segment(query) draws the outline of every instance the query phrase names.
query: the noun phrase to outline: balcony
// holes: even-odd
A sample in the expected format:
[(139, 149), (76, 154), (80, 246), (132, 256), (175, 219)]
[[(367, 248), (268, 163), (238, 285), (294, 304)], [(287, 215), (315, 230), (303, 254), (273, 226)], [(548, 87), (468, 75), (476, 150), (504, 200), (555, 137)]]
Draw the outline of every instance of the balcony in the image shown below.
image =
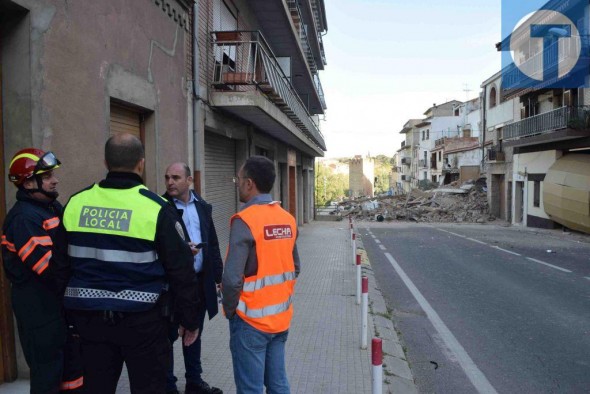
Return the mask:
[(504, 162), (505, 160), (505, 154), (502, 150), (500, 146), (494, 146), (488, 149), (487, 150), (487, 162)]
[(502, 130), (504, 140), (508, 146), (524, 145), (576, 138), (581, 137), (588, 136), (590, 129), (590, 107), (585, 106), (581, 107), (563, 107), (541, 114), (526, 118), (520, 121), (514, 122), (504, 126)]
[[(320, 33), (326, 30), (323, 23), (319, 24), (324, 29), (317, 31), (313, 6), (309, 0), (297, 2), (293, 5), (291, 0), (248, 0), (248, 6), (258, 22), (259, 30), (263, 33), (268, 44), (277, 58), (289, 58), (292, 79), (291, 83), (301, 98), (310, 114), (323, 114), (325, 107), (319, 80), (315, 78), (314, 69), (322, 70), (325, 63), (322, 58), (321, 45), (319, 41)], [(293, 9), (298, 10), (296, 18), (293, 14)], [(314, 64), (310, 63), (310, 58), (314, 58)], [(319, 6), (323, 8), (323, 0)], [(310, 57), (309, 48), (313, 56)]]
[(419, 162), (419, 167), (422, 168), (427, 168), (427, 160), (423, 159), (420, 159)]
[(233, 32), (213, 32), (214, 65), (211, 71), (212, 101), (213, 106), (221, 107), (237, 116), (250, 122), (269, 134), (297, 147), (303, 144), (313, 149), (313, 153), (323, 155), (322, 150), (326, 150), (324, 138), (317, 125), (313, 120), (291, 82), (291, 78), (287, 76), (283, 70), (284, 64), (274, 55), (262, 34), (256, 31), (237, 31)]
[(407, 166), (411, 165), (411, 157), (402, 157), (401, 159), (401, 163), (404, 165), (409, 165)]

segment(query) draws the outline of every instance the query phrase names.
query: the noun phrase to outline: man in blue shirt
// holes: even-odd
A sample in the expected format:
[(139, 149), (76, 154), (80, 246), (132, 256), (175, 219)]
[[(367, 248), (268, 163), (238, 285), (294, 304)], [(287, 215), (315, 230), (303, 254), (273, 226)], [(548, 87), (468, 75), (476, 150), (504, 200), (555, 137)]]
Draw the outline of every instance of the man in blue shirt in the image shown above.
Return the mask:
[[(173, 163), (166, 169), (165, 178), (167, 192), (163, 196), (173, 203), (181, 215), (190, 239), (190, 243), (194, 256), (194, 267), (198, 278), (201, 302), (198, 311), (199, 330), (200, 334), (196, 341), (190, 346), (183, 348), (186, 382), (186, 394), (222, 394), (222, 390), (210, 386), (202, 380), (201, 351), (201, 341), (205, 316), (206, 311), (211, 319), (218, 313), (217, 291), (222, 278), (223, 266), (217, 236), (212, 217), (212, 206), (204, 201), (197, 193), (190, 189), (193, 180), (190, 169), (186, 163)], [(178, 393), (172, 363), (167, 380), (167, 393)], [(178, 337), (178, 325), (172, 325), (170, 333), (170, 339), (173, 343)], [(198, 244), (202, 244), (201, 248), (196, 248)]]

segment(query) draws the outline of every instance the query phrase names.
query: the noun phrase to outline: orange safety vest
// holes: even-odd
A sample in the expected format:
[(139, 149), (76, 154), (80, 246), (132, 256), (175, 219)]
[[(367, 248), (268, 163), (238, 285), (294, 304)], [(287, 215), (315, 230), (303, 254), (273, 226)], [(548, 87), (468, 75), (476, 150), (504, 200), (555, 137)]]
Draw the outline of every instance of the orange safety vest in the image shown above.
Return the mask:
[(231, 221), (235, 218), (240, 218), (251, 230), (255, 243), (258, 266), (256, 274), (245, 278), (236, 313), (249, 324), (259, 330), (268, 333), (277, 333), (285, 331), (289, 328), (293, 312), (292, 299), (296, 279), (293, 252), (297, 235), (296, 220), (276, 202), (267, 204), (259, 205), (253, 205), (232, 216)]

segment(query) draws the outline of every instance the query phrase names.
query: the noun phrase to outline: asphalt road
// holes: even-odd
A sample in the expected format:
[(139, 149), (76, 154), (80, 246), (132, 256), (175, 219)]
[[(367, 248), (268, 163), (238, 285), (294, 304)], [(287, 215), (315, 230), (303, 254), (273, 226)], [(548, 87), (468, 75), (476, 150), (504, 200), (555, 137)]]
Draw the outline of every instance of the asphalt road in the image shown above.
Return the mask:
[(357, 227), (380, 287), (402, 337), (418, 388), (423, 393), (590, 393), (590, 238), (544, 230), (535, 231), (501, 226), (389, 224), (358, 223)]

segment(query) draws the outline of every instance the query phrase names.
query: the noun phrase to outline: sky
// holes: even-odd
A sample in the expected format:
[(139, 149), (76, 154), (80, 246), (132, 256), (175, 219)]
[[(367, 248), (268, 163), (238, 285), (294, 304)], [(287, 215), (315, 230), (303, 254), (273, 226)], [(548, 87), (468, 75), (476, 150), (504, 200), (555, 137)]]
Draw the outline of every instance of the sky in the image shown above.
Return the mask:
[(451, 1), (419, 0), (325, 0), (328, 31), (323, 38), (328, 65), (319, 73), (328, 108), (321, 128), (327, 147), (326, 157), (350, 157), (358, 154), (375, 156), (381, 154), (393, 157), (405, 136), (399, 133), (407, 119), (424, 117), (423, 113), (435, 103), (440, 104), (454, 99), (462, 101), (478, 97), (481, 83), (501, 70), (501, 53), (496, 51), (495, 44), (501, 40), (501, 0), (455, 0)]

